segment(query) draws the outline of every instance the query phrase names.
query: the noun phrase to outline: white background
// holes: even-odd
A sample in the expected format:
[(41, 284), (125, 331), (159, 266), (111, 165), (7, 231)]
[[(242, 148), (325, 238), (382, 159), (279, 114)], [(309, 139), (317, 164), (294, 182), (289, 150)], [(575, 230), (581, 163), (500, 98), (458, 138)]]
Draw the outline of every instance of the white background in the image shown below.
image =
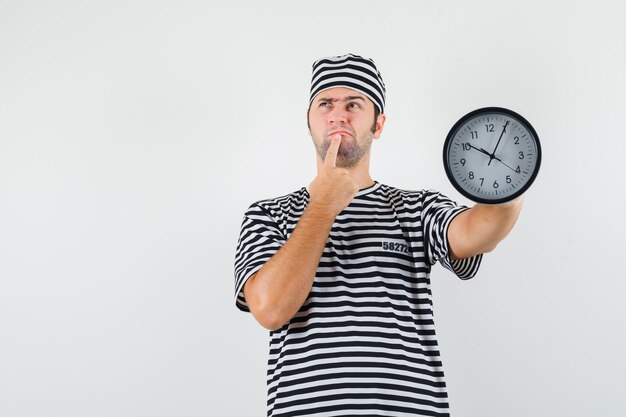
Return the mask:
[(372, 151), (372, 176), (380, 182), (406, 189), (434, 188), (467, 205), (446, 179), (441, 160), (443, 139), (454, 122), (468, 111), (485, 106), (509, 107), (533, 123), (544, 145), (543, 166), (512, 234), (487, 257), (477, 278), (463, 283), (438, 265), (432, 275), (439, 340), (445, 366), (453, 416), (624, 416), (626, 285), (623, 272), (626, 57), (625, 7), (621, 2), (477, 1), (329, 1), (231, 2), (134, 0), (90, 2), (0, 1), (0, 416), (265, 416), (265, 370), (268, 344), (267, 331), (234, 306), (233, 258), (243, 211), (255, 200), (282, 195), (309, 184), (315, 174), (315, 153), (305, 126), (311, 63), (319, 57), (351, 52), (374, 58), (387, 84), (387, 125)]

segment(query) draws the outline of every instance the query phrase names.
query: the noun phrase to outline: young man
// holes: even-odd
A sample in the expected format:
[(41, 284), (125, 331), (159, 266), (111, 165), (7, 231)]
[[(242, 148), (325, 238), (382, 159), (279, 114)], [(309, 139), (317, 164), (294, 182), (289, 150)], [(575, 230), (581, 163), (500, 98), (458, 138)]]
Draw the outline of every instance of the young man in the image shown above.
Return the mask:
[(429, 276), (430, 268), (438, 261), (462, 279), (469, 279), (476, 274), (484, 253), (492, 250), (512, 229), (521, 208), (521, 198), (506, 205), (462, 207), (433, 190), (405, 191), (373, 181), (369, 171), (371, 143), (380, 137), (385, 124), (385, 86), (373, 60), (352, 54), (319, 59), (314, 63), (309, 108), (307, 114), (310, 133), (317, 152), (317, 175), (309, 186), (284, 196), (253, 203), (245, 214), (235, 258), (235, 303), (240, 310), (250, 312), (261, 325), (270, 330), (270, 345), (268, 365), (268, 416), (366, 416), (449, 415), (446, 387), (435, 334)]

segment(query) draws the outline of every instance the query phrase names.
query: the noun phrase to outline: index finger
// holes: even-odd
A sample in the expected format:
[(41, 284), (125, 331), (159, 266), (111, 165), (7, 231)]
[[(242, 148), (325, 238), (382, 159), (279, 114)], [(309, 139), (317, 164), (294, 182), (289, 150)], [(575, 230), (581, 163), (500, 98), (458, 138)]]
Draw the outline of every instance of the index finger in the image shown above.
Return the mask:
[(328, 148), (324, 162), (324, 167), (329, 167), (333, 168), (336, 167), (336, 162), (338, 151), (341, 141), (341, 135), (337, 133), (333, 138), (329, 148)]

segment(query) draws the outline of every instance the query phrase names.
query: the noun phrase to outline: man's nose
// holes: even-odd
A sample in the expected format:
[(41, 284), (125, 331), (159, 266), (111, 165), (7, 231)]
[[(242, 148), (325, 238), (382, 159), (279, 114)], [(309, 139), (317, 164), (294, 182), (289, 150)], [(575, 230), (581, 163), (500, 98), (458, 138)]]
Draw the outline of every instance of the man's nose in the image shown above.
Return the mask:
[(346, 109), (340, 106), (336, 106), (331, 112), (329, 116), (329, 122), (344, 122), (346, 121), (348, 117), (348, 113)]

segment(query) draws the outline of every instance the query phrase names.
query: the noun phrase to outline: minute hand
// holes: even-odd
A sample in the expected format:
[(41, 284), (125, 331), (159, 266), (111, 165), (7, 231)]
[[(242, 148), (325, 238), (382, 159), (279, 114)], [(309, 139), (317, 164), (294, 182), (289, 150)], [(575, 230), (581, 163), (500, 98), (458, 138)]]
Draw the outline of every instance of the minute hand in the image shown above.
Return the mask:
[[(493, 160), (494, 157), (495, 159), (495, 154), (501, 140), (506, 130), (507, 124), (508, 126), (509, 121), (507, 121), (504, 126), (498, 141), (491, 155)], [(491, 159), (488, 164), (489, 166), (491, 162)]]

